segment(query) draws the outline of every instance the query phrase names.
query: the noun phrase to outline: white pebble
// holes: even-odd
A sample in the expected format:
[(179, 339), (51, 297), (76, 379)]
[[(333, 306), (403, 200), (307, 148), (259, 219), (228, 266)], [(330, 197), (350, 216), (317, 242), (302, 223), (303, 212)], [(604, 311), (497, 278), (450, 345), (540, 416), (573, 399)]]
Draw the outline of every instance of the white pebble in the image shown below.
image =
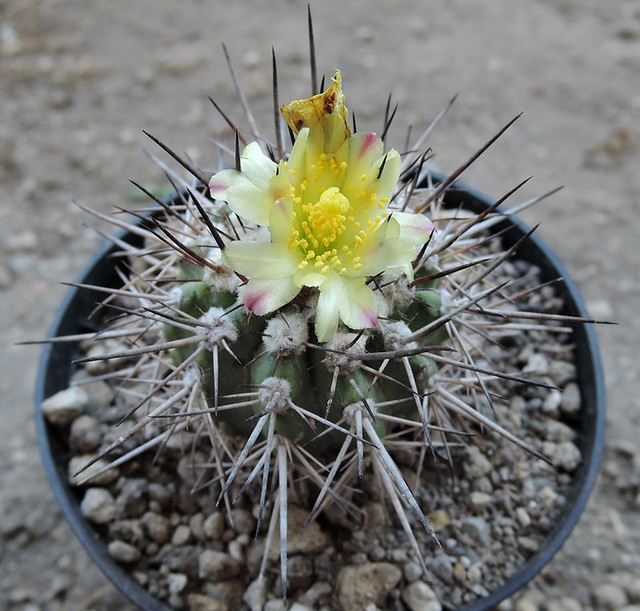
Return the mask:
[(527, 511), (522, 507), (518, 507), (515, 512), (516, 518), (521, 527), (526, 528), (531, 524), (531, 519)]
[(172, 544), (176, 546), (181, 546), (185, 545), (190, 542), (191, 538), (191, 532), (188, 526), (181, 524), (176, 527), (173, 533), (171, 540)]
[(403, 589), (402, 594), (403, 599), (411, 611), (441, 611), (442, 607), (435, 592), (423, 581), (416, 581)]
[(243, 595), (243, 600), (249, 607), (251, 611), (261, 611), (266, 599), (267, 585), (264, 579), (259, 577), (250, 584)]
[(86, 392), (81, 388), (77, 386), (71, 386), (49, 397), (42, 402), (41, 409), (46, 419), (52, 423), (58, 425), (63, 425), (68, 424), (79, 416), (88, 404), (88, 398)]
[(550, 442), (544, 442), (542, 446), (542, 453), (550, 459), (555, 467), (571, 473), (580, 465), (582, 458), (579, 448), (573, 443), (568, 441), (558, 443)]
[(167, 583), (170, 594), (174, 595), (180, 593), (186, 586), (188, 582), (188, 579), (186, 575), (181, 573), (170, 573), (167, 577)]
[(599, 585), (593, 590), (592, 595), (593, 602), (599, 607), (612, 611), (617, 610), (625, 606), (628, 602), (627, 596), (623, 588), (613, 583), (604, 583)]
[(94, 487), (87, 490), (80, 506), (82, 514), (89, 520), (98, 524), (104, 524), (112, 520), (115, 514), (115, 502), (112, 495), (107, 489)]
[(114, 540), (108, 544), (108, 550), (111, 556), (116, 560), (120, 562), (129, 563), (137, 561), (140, 557), (140, 550), (134, 546), (121, 540)]
[(581, 397), (578, 385), (574, 383), (570, 383), (565, 388), (562, 394), (562, 399), (560, 407), (562, 412), (569, 415), (574, 415), (581, 409)]

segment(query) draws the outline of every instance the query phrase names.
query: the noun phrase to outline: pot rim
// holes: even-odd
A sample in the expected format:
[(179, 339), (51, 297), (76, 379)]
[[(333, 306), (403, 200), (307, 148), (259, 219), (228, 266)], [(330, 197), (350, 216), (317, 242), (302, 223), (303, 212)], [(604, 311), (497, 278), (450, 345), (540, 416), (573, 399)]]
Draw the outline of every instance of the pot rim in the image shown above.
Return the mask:
[[(582, 399), (582, 428), (579, 432), (579, 443), (583, 458), (582, 464), (573, 476), (572, 490), (576, 494), (571, 496), (558, 519), (557, 525), (546, 537), (544, 546), (500, 586), (484, 597), (465, 607), (461, 611), (475, 611), (490, 609), (522, 588), (545, 566), (560, 549), (577, 523), (585, 508), (596, 479), (603, 453), (605, 429), (605, 385), (594, 325), (579, 323), (574, 326), (575, 343), (582, 348), (575, 353)], [(156, 599), (110, 556), (106, 545), (80, 511), (79, 491), (68, 483), (64, 448), (53, 427), (43, 417), (40, 406), (44, 399), (68, 385), (75, 345), (60, 343), (48, 343), (42, 348), (34, 392), (36, 437), (44, 469), (55, 497), (65, 518), (92, 559), (112, 583), (134, 604), (142, 609), (170, 609)], [(589, 318), (581, 295), (560, 260), (538, 236), (533, 233), (525, 244), (530, 256), (522, 256), (523, 247), (517, 249), (520, 258), (529, 259), (535, 254), (544, 274), (562, 277), (566, 311), (576, 316)], [(73, 286), (66, 294), (57, 310), (50, 328), (49, 338), (79, 332), (77, 318), (68, 319), (68, 310), (81, 308), (83, 320), (98, 299), (95, 293)], [(112, 242), (105, 242), (76, 279), (78, 283), (98, 284), (98, 279), (111, 269), (110, 282), (116, 283), (113, 255), (117, 248)], [(494, 200), (456, 180), (445, 192), (445, 201), (453, 206), (464, 204), (477, 210), (492, 204)], [(517, 216), (505, 215), (505, 223), (512, 225), (514, 230), (509, 233), (514, 242), (530, 230)], [(116, 234), (119, 239), (132, 239), (131, 232), (122, 230)], [(445, 179), (435, 172), (428, 172), (431, 179), (437, 183)], [(502, 206), (496, 212), (506, 211)]]

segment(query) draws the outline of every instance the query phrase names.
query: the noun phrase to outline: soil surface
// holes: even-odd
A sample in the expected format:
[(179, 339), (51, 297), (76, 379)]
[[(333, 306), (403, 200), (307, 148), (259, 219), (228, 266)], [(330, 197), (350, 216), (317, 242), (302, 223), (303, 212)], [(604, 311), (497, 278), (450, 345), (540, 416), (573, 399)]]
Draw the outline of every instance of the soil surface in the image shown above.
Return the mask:
[[(356, 110), (359, 129), (380, 130), (388, 92), (400, 105), (388, 141), (402, 149), (409, 124), (419, 133), (456, 92), (459, 98), (431, 137), (438, 169), (450, 172), (519, 112), (525, 113), (463, 177), (470, 186), (498, 198), (530, 174), (535, 176), (511, 201), (515, 204), (564, 184), (565, 188), (524, 215), (563, 261), (580, 288), (593, 317), (618, 321), (619, 325), (598, 328), (607, 383), (609, 427), (602, 474), (583, 519), (551, 565), (503, 609), (617, 609), (640, 602), (640, 451), (637, 440), (640, 423), (640, 378), (636, 359), (640, 339), (637, 237), (640, 218), (640, 9), (636, 0), (507, 0), (312, 1), (320, 73), (329, 76), (340, 67), (349, 108)], [(138, 204), (130, 178), (157, 189), (166, 184), (160, 171), (141, 150), (158, 151), (140, 130), (146, 129), (178, 150), (185, 150), (204, 167), (216, 168), (219, 159), (210, 138), (218, 138), (225, 124), (207, 99), (210, 95), (235, 120), (242, 121), (220, 43), (226, 42), (258, 124), (271, 134), (271, 45), (277, 54), (282, 102), (309, 95), (306, 2), (241, 0), (227, 3), (160, 0), (0, 0), (0, 315), (3, 350), (0, 357), (0, 609), (128, 609), (132, 608), (95, 568), (61, 516), (40, 465), (31, 413), (39, 348), (15, 343), (43, 338), (66, 288), (59, 283), (74, 279), (103, 238), (86, 224), (96, 224), (72, 199), (105, 213)]]

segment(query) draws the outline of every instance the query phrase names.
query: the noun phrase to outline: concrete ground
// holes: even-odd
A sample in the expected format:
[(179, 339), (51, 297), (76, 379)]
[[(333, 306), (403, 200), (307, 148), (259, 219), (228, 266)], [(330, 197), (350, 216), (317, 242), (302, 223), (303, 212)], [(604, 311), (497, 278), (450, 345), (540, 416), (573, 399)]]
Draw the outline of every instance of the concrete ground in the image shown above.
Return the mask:
[[(564, 190), (525, 215), (528, 222), (543, 222), (538, 232), (561, 257), (580, 288), (594, 316), (620, 322), (598, 329), (607, 381), (609, 425), (603, 471), (585, 515), (562, 551), (534, 582), (509, 605), (522, 609), (617, 609), (640, 601), (640, 449), (640, 378), (638, 371), (640, 272), (637, 246), (640, 218), (640, 8), (636, 0), (396, 0), (312, 0), (320, 73), (342, 68), (348, 106), (357, 111), (359, 129), (379, 129), (388, 92), (401, 104), (389, 139), (401, 148), (408, 124), (423, 129), (456, 92), (459, 99), (431, 138), (440, 170), (452, 170), (517, 113), (525, 113), (508, 132), (464, 177), (467, 183), (497, 198), (530, 174), (534, 175), (514, 204), (563, 184)], [(140, 130), (146, 129), (179, 150), (185, 149), (205, 167), (216, 167), (217, 157), (210, 139), (225, 127), (206, 97), (211, 96), (236, 119), (241, 119), (219, 42), (226, 41), (259, 124), (270, 134), (270, 45), (279, 57), (281, 101), (308, 96), (306, 2), (291, 0), (217, 2), (202, 0), (0, 0), (0, 323), (3, 348), (0, 361), (0, 609), (128, 609), (128, 605), (93, 566), (59, 514), (40, 465), (32, 419), (32, 393), (39, 351), (16, 342), (44, 337), (56, 307), (66, 289), (59, 283), (73, 279), (102, 239), (86, 226), (91, 219), (71, 203), (74, 198), (102, 212), (135, 205), (129, 177), (156, 188), (163, 184), (161, 173), (140, 150), (153, 147)]]

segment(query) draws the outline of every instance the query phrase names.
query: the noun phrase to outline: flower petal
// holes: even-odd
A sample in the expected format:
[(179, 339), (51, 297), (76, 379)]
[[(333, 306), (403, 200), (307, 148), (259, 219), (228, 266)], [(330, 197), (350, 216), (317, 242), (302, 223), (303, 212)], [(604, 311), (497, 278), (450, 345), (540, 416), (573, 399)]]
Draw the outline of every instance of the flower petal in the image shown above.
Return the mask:
[(341, 286), (331, 282), (325, 282), (323, 291), (321, 289), (316, 308), (315, 331), (317, 338), (319, 342), (326, 342), (336, 333), (339, 321), (339, 306), (340, 300), (346, 296)]
[(377, 312), (375, 294), (367, 285), (364, 278), (359, 279), (360, 281), (344, 278), (337, 276), (346, 289), (348, 297), (341, 305), (340, 310), (340, 315), (343, 322), (352, 329), (372, 328), (376, 326), (377, 318)]
[[(379, 199), (384, 197), (390, 200), (397, 186), (401, 168), (401, 159), (399, 153), (394, 149), (390, 149), (383, 158), (376, 162), (377, 176), (376, 193)], [(381, 166), (384, 162), (384, 167)]]
[(288, 164), (289, 168), (299, 168), (304, 167), (304, 163), (307, 150), (307, 143), (310, 131), (308, 127), (306, 127), (300, 130), (292, 147), (288, 160)]
[(244, 241), (233, 241), (227, 245), (222, 254), (223, 261), (226, 266), (243, 275), (261, 280), (281, 278), (292, 275), (298, 270), (299, 259), (293, 251), (284, 246), (266, 242)]
[(358, 329), (374, 327), (377, 320), (375, 296), (366, 284), (364, 278), (349, 279), (333, 274), (320, 286), (320, 293), (316, 311), (315, 330), (318, 341), (325, 342), (335, 334), (340, 318), (350, 329)]
[(336, 71), (331, 84), (326, 91), (306, 99), (292, 101), (287, 105), (281, 107), (281, 114), (288, 125), (296, 134), (304, 127), (314, 128), (314, 132), (322, 133), (325, 140), (325, 152), (332, 152), (350, 135), (351, 131), (348, 124), (348, 112), (344, 104), (344, 96), (341, 86), (341, 71)]
[(227, 169), (219, 172), (212, 176), (209, 182), (210, 195), (216, 199), (226, 200), (226, 190), (239, 181), (243, 180), (241, 173), (236, 170)]
[(241, 167), (242, 173), (248, 177), (255, 186), (262, 190), (266, 190), (272, 177), (276, 174), (277, 164), (266, 155), (263, 152), (260, 146), (257, 142), (251, 142), (245, 148), (241, 157)]
[(241, 172), (231, 169), (221, 171), (214, 175), (209, 182), (210, 193), (214, 198), (227, 201), (231, 209), (242, 218), (258, 224), (268, 226), (270, 212), (274, 202), (268, 191), (269, 183), (276, 173), (277, 165), (263, 153), (257, 142), (252, 142), (244, 149), (241, 159)]
[(270, 212), (269, 219), (269, 228), (271, 239), (274, 243), (287, 245), (292, 233), (293, 209), (292, 197), (289, 196), (276, 199)]
[(258, 315), (264, 315), (274, 311), (292, 301), (301, 290), (293, 284), (290, 277), (284, 278), (268, 280), (257, 280), (252, 279), (243, 287), (239, 289), (240, 295), (246, 307), (252, 312)]
[(411, 263), (416, 254), (416, 246), (411, 240), (400, 237), (401, 233), (400, 226), (394, 217), (383, 224), (364, 241), (358, 251), (361, 263), (361, 267), (357, 271), (347, 268), (346, 276), (353, 276), (358, 275), (371, 276), (382, 272), (405, 273), (410, 277), (412, 273)]
[(435, 229), (434, 225), (424, 214), (396, 212), (394, 210), (393, 217), (400, 225), (400, 237), (409, 240), (418, 246), (422, 245), (429, 237)]

